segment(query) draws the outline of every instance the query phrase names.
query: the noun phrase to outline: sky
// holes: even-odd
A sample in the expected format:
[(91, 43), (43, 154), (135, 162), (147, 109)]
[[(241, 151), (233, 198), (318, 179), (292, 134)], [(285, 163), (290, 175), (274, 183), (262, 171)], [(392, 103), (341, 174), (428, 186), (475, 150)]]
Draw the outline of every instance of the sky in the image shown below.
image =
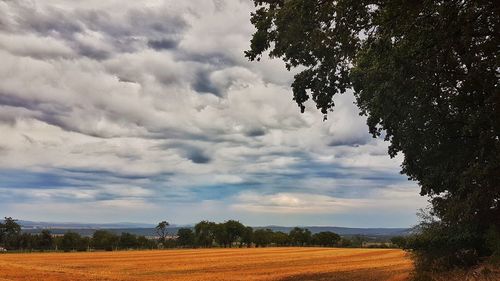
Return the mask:
[(0, 0), (0, 214), (26, 220), (68, 222), (157, 222), (163, 219), (175, 224), (188, 224), (203, 220), (222, 221), (235, 218), (248, 225), (322, 225), (356, 227), (409, 227), (417, 222), (416, 212), (427, 205), (427, 198), (419, 196), (419, 186), (399, 173), (402, 155), (391, 159), (387, 153), (388, 143), (369, 135), (365, 117), (359, 115), (352, 93), (335, 96), (335, 108), (326, 121), (311, 102), (303, 115), (293, 100), (290, 86), (295, 72), (286, 70), (281, 60), (264, 58), (259, 62), (250, 62), (243, 56), (254, 30), (249, 21), (253, 1), (236, 0), (144, 1), (98, 0), (79, 1), (65, 0)]

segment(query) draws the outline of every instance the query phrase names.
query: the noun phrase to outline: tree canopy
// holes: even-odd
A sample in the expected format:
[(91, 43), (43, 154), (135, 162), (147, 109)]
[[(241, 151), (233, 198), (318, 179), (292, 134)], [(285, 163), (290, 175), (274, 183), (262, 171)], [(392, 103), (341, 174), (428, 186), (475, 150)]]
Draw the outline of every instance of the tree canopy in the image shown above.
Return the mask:
[(331, 247), (336, 246), (341, 239), (341, 238), (338, 234), (328, 231), (323, 231), (325, 232), (320, 232), (312, 235), (312, 238), (313, 244), (318, 245)]
[(155, 228), (157, 235), (159, 236), (161, 241), (164, 242), (166, 241), (166, 237), (168, 236), (168, 231), (167, 227), (170, 225), (169, 222), (165, 221), (162, 221), (158, 223), (158, 224)]
[(3, 223), (0, 223), (0, 245), (6, 248), (11, 248), (15, 243), (15, 239), (21, 232), (21, 226), (16, 222), (18, 221), (10, 217), (5, 217)]
[(244, 53), (251, 60), (258, 60), (269, 50), (269, 56), (283, 59), (288, 69), (301, 67), (292, 84), (293, 97), (303, 113), (307, 101), (311, 99), (324, 115), (334, 108), (334, 96), (352, 90), (362, 114), (367, 116), (368, 131), (375, 137), (383, 136), (390, 144), (388, 153), (392, 158), (402, 151), (404, 157), (401, 172), (419, 183), (422, 195), (430, 195), (433, 208), (430, 213), (434, 230), (438, 229), (445, 241), (459, 241), (453, 245), (436, 243), (437, 247), (446, 247), (451, 256), (473, 252), (477, 256), (489, 255), (493, 251), (488, 247), (487, 237), (493, 230), (499, 236), (500, 216), (500, 107), (498, 41), (500, 13), (497, 1), (372, 1), (274, 0), (255, 0), (256, 11), (252, 13), (251, 22), (257, 29), (251, 40), (251, 48)]
[(177, 239), (179, 245), (183, 246), (187, 246), (194, 245), (195, 243), (195, 235), (193, 231), (189, 228), (180, 228), (177, 233), (178, 238)]
[(195, 225), (195, 235), (197, 240), (200, 244), (202, 246), (206, 247), (210, 247), (212, 244), (215, 237), (214, 233), (215, 233), (216, 224), (213, 222), (205, 221), (201, 221)]

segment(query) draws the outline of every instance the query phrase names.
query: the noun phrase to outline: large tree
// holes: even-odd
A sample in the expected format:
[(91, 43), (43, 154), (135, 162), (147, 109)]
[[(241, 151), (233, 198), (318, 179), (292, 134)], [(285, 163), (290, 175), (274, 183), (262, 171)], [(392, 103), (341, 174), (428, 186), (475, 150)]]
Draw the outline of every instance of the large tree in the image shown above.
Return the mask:
[(225, 222), (224, 223), (227, 234), (228, 241), (229, 247), (231, 247), (233, 243), (238, 241), (239, 239), (241, 244), (241, 239), (245, 231), (245, 226), (241, 223), (239, 221), (233, 220), (229, 220)]
[(307, 229), (305, 229), (298, 227), (294, 227), (291, 231), (290, 229), (289, 238), (291, 243), (296, 246), (305, 246), (309, 244), (311, 242), (312, 236), (311, 232)]
[(272, 241), (273, 231), (270, 229), (258, 229), (254, 231), (253, 236), (254, 243), (256, 247), (265, 247), (269, 245)]
[(500, 213), (500, 97), (498, 77), (500, 68), (498, 55), (500, 11), (497, 1), (410, 1), (364, 0), (355, 1), (295, 0), (255, 0), (256, 11), (252, 13), (251, 22), (257, 29), (251, 41), (251, 48), (245, 55), (251, 60), (259, 60), (267, 50), (270, 56), (283, 59), (288, 69), (300, 67), (292, 86), (294, 99), (303, 112), (307, 101), (311, 99), (324, 115), (334, 108), (334, 96), (352, 90), (362, 114), (367, 116), (369, 131), (375, 137), (383, 136), (390, 144), (388, 153), (392, 157), (403, 152), (402, 173), (419, 183), (422, 195), (430, 195), (433, 208), (430, 214), (431, 220), (422, 226), (433, 230), (433, 243), (419, 243), (420, 250), (426, 251), (436, 247), (444, 250), (439, 254), (455, 258), (454, 263), (464, 263), (462, 255), (483, 256), (490, 255), (493, 250), (488, 243), (489, 237), (499, 237)]
[(3, 223), (0, 223), (0, 245), (8, 249), (11, 249), (16, 247), (17, 240), (20, 238), (21, 231), (21, 227), (17, 222), (17, 220), (10, 217), (5, 217)]
[(60, 248), (65, 251), (77, 251), (75, 250), (81, 251), (85, 250), (88, 245), (85, 245), (85, 241), (84, 238), (82, 238), (80, 234), (79, 234), (75, 232), (69, 231), (64, 234), (64, 235), (61, 240), (61, 243)]
[(41, 231), (41, 232), (38, 236), (38, 247), (43, 250), (48, 250), (52, 249), (54, 242), (54, 240), (50, 231), (45, 229)]
[(92, 237), (92, 242), (93, 246), (95, 249), (104, 250), (110, 251), (116, 249), (118, 246), (120, 241), (120, 237), (113, 233), (109, 231), (105, 230), (98, 230), (96, 231), (95, 231)]
[(167, 229), (170, 224), (166, 221), (162, 221), (158, 223), (158, 224), (155, 228), (156, 234), (158, 235), (160, 243), (165, 243), (168, 235), (168, 229)]
[(192, 229), (188, 228), (180, 228), (177, 232), (177, 242), (180, 246), (189, 247), (193, 247), (195, 243), (195, 235)]
[(125, 249), (133, 249), (139, 247), (139, 245), (138, 240), (136, 235), (126, 232), (122, 232), (119, 238), (119, 244), (120, 248)]
[(253, 241), (253, 237), (254, 233), (253, 228), (249, 226), (246, 226), (243, 231), (242, 235), (241, 236), (241, 243), (245, 244), (247, 247), (251, 247)]
[(195, 225), (195, 231), (196, 241), (200, 246), (205, 247), (211, 247), (215, 238), (215, 235), (216, 223), (208, 221), (201, 221)]
[(336, 246), (341, 239), (341, 237), (337, 234), (329, 231), (326, 231), (322, 232), (316, 233), (312, 235), (312, 241), (314, 245), (324, 246), (325, 247), (332, 247)]

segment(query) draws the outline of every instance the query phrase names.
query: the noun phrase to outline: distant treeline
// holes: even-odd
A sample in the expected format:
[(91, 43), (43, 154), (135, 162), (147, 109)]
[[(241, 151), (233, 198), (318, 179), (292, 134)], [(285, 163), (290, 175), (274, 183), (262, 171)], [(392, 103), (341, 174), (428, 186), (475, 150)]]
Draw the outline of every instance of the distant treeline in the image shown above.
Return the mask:
[[(175, 235), (168, 232), (169, 223), (165, 221), (159, 223), (156, 229), (157, 236), (149, 237), (124, 232), (119, 235), (107, 230), (96, 230), (91, 237), (85, 237), (73, 231), (69, 231), (62, 235), (54, 235), (48, 230), (42, 230), (39, 234), (22, 233), (20, 225), (13, 218), (5, 218), (4, 222), (0, 224), (0, 246), (9, 251), (79, 251), (102, 250), (110, 251), (115, 250), (177, 248), (244, 247), (295, 246), (349, 247), (362, 247), (365, 240), (360, 235), (349, 238), (343, 237), (330, 231), (326, 231), (313, 234), (306, 228), (295, 227), (287, 233), (280, 231), (274, 231), (270, 229), (254, 229), (234, 220), (229, 220), (222, 223), (218, 223), (207, 221), (201, 221), (192, 228), (180, 228)], [(370, 246), (387, 247), (386, 243)]]

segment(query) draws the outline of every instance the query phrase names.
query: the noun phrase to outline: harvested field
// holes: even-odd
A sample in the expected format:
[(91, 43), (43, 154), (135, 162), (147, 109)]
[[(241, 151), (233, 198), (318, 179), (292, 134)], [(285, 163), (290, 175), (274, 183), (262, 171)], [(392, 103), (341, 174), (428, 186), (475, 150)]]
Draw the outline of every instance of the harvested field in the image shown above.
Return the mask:
[(403, 251), (392, 249), (348, 249), (314, 248), (253, 248), (249, 249), (212, 249), (116, 252), (8, 254), (0, 255), (0, 281), (13, 280), (79, 281), (100, 280), (164, 280), (175, 281), (180, 280), (288, 280), (292, 281), (317, 280), (334, 280), (338, 281), (349, 280), (406, 280), (412, 268), (412, 262)]

